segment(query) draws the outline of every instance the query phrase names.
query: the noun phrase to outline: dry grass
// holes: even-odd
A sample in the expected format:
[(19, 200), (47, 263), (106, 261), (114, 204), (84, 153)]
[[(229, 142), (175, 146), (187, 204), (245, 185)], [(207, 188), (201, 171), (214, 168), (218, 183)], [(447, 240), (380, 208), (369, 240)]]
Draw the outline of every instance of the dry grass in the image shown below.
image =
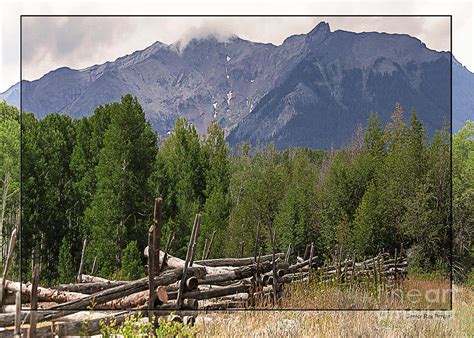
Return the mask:
[[(224, 313), (214, 313), (203, 315), (197, 318), (198, 335), (205, 336), (353, 336), (448, 336), (462, 337), (474, 335), (474, 290), (461, 287), (454, 287), (454, 294), (453, 311), (308, 311), (255, 311)], [(299, 285), (286, 293), (282, 302), (282, 306), (296, 308), (326, 308), (324, 309), (375, 307), (382, 304), (386, 307), (395, 306), (406, 306), (407, 304), (399, 300), (379, 299), (372, 293), (348, 288), (342, 289), (330, 286), (322, 288), (312, 288), (308, 286)], [(399, 288), (407, 290), (417, 288), (423, 293), (431, 289), (446, 288), (446, 281), (437, 281), (410, 280)], [(430, 305), (432, 309), (449, 307), (449, 296), (448, 303), (439, 302), (436, 306)], [(427, 303), (419, 302), (419, 308), (426, 308)]]

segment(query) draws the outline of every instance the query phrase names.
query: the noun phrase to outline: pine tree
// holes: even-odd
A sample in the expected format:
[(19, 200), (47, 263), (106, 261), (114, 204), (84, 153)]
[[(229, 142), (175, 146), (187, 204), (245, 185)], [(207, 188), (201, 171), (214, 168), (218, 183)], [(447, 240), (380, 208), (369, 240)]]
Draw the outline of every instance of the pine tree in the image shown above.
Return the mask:
[(96, 168), (97, 186), (91, 206), (86, 211), (85, 220), (91, 234), (93, 253), (101, 264), (99, 271), (100, 275), (108, 276), (120, 268), (122, 251), (130, 240), (136, 240), (139, 247), (144, 248), (147, 226), (146, 221), (150, 216), (152, 196), (148, 193), (147, 182), (156, 153), (156, 135), (152, 132), (149, 124), (145, 119), (145, 115), (136, 98), (126, 94), (119, 103), (108, 105), (103, 109), (110, 109), (111, 122), (104, 136), (103, 147), (100, 153), (98, 164)]

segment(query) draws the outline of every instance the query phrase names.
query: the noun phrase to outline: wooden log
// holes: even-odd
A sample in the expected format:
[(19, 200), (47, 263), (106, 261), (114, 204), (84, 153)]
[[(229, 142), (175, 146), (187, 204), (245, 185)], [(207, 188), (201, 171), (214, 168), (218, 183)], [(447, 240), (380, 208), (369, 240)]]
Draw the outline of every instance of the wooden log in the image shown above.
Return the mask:
[[(163, 271), (165, 266), (166, 266), (168, 256), (171, 246), (172, 243), (174, 239), (174, 233), (171, 231), (169, 234), (165, 250), (163, 256), (163, 257), (161, 260), (160, 268), (160, 272), (162, 272)], [(160, 254), (161, 256), (161, 253)]]
[[(140, 292), (123, 297), (110, 301), (106, 303), (97, 305), (94, 309), (97, 310), (101, 310), (130, 309), (139, 307), (150, 301), (149, 290), (145, 290)], [(165, 286), (159, 286), (154, 290), (152, 299), (153, 305), (160, 305), (165, 304), (168, 300), (168, 292)]]
[(205, 257), (207, 246), (208, 241), (207, 238), (206, 238), (204, 243), (202, 256), (202, 260), (206, 259), (205, 258)]
[(200, 223), (200, 219), (201, 215), (197, 213), (195, 221), (196, 227), (196, 228), (193, 234), (192, 244), (190, 257), (189, 264), (190, 267), (193, 266), (194, 258), (194, 254), (196, 247), (197, 243), (197, 239), (199, 231)]
[[(154, 280), (156, 268), (154, 260), (155, 260), (154, 239), (155, 225), (153, 225), (149, 228), (148, 235), (148, 245), (151, 252), (148, 256), (148, 289), (149, 287), (148, 294), (148, 309), (149, 321), (152, 322), (153, 312), (155, 302), (154, 301), (155, 295), (155, 291)], [(155, 206), (156, 209), (156, 203)]]
[[(260, 238), (260, 221), (258, 221), (257, 224), (256, 234), (255, 238), (254, 255), (254, 261), (258, 260), (257, 259), (257, 255), (259, 252), (259, 247), (261, 250), (260, 242), (259, 244)], [(260, 254), (261, 256), (261, 251)]]
[[(255, 263), (257, 261), (252, 257), (248, 257), (244, 258), (222, 258), (196, 261), (195, 264), (211, 267), (238, 267), (250, 265)], [(266, 261), (271, 261), (273, 256), (272, 253), (268, 255), (264, 255), (260, 257), (261, 262)], [(285, 254), (283, 253), (276, 253), (276, 258), (284, 259)]]
[(303, 258), (303, 260), (308, 260), (309, 258), (310, 246), (311, 245), (307, 244), (305, 250)]
[(81, 283), (82, 279), (83, 267), (84, 261), (84, 257), (87, 243), (87, 239), (84, 239), (83, 246), (82, 250), (80, 263), (78, 272), (77, 277), (76, 279), (78, 283)]
[(92, 294), (104, 290), (128, 283), (127, 281), (108, 281), (106, 282), (80, 283), (80, 284), (75, 283), (65, 284), (61, 284), (53, 288), (59, 291), (73, 292), (85, 294)]
[[(129, 316), (129, 311), (126, 311), (100, 318), (92, 319), (88, 319), (85, 316), (84, 319), (68, 322), (61, 322), (51, 323), (51, 325), (38, 327), (36, 333), (38, 337), (52, 337), (57, 336), (61, 337), (68, 336), (77, 336), (81, 334), (85, 334), (91, 336), (100, 333), (100, 323), (102, 322), (111, 324), (112, 318), (117, 326), (123, 323), (127, 316)], [(8, 329), (0, 332), (2, 337), (14, 337), (14, 330)], [(21, 328), (21, 336), (26, 336), (28, 333), (28, 328)], [(91, 314), (87, 313), (88, 317)]]
[(191, 327), (195, 325), (195, 316), (184, 316), (182, 317), (183, 321), (183, 324)]
[[(230, 272), (236, 268), (229, 266), (215, 266), (217, 267), (210, 266), (205, 266), (194, 262), (193, 266), (198, 267), (205, 268), (207, 274), (214, 274)], [(167, 255), (166, 264), (167, 268), (178, 269), (183, 269), (185, 262), (186, 261), (171, 255)], [(145, 256), (148, 257), (148, 245), (144, 251)], [(160, 250), (160, 257), (164, 257), (165, 253)]]
[(289, 243), (287, 251), (285, 257), (285, 262), (287, 262), (288, 264), (289, 260), (291, 251), (291, 243)]
[(96, 270), (97, 256), (94, 257), (92, 268), (91, 271), (91, 275), (95, 275)]
[(184, 291), (185, 281), (189, 262), (192, 260), (193, 251), (195, 240), (197, 237), (196, 233), (197, 233), (199, 227), (200, 219), (200, 214), (196, 214), (196, 215), (192, 230), (192, 234), (191, 234), (187, 252), (186, 259), (183, 265), (183, 270), (180, 285), (178, 290), (177, 301), (178, 308), (180, 308), (182, 304), (182, 295)]
[[(49, 310), (63, 311), (74, 310), (72, 311), (87, 310), (88, 306), (101, 304), (122, 297), (138, 292), (146, 290), (148, 287), (148, 278), (146, 277), (141, 279), (124, 284), (110, 289), (104, 290), (94, 294), (62, 304), (51, 307)], [(154, 282), (155, 286), (161, 285), (165, 286), (173, 283), (180, 279), (183, 275), (183, 271), (179, 269), (166, 271), (159, 276), (155, 277)], [(201, 278), (205, 276), (205, 269), (198, 267), (187, 268), (186, 277), (194, 276)], [(46, 321), (49, 317), (45, 317)]]
[(110, 280), (106, 279), (101, 277), (84, 274), (81, 274), (81, 279), (80, 283), (93, 283), (104, 282), (102, 283), (110, 282)]
[(36, 333), (37, 315), (36, 310), (37, 312), (38, 298), (37, 292), (39, 281), (39, 265), (37, 264), (36, 263), (33, 270), (32, 281), (31, 301), (30, 324), (28, 335), (31, 338), (32, 338), (36, 337)]
[(159, 274), (161, 266), (160, 265), (160, 254), (161, 234), (162, 230), (161, 213), (162, 198), (159, 197), (155, 199), (154, 210), (154, 220), (153, 245), (155, 252), (154, 263), (154, 267), (155, 275)]
[[(198, 278), (199, 284), (214, 284), (222, 282), (233, 281), (239, 280), (252, 277), (256, 273), (257, 269), (257, 264), (251, 265), (233, 269), (233, 270), (226, 273), (208, 274), (203, 278)], [(261, 263), (258, 268), (260, 272), (269, 272), (272, 268), (272, 264), (269, 260)]]
[(225, 310), (237, 308), (245, 308), (246, 306), (246, 302), (240, 301), (230, 301), (226, 300), (226, 301), (215, 302), (211, 303), (205, 305), (202, 309), (206, 311), (219, 310)]
[[(220, 297), (231, 295), (243, 292), (248, 292), (250, 285), (241, 284), (239, 285), (230, 286), (224, 287), (214, 288), (206, 290), (198, 290), (186, 292), (182, 293), (184, 298), (188, 298), (200, 300), (210, 299)], [(170, 293), (170, 300), (172, 296)]]
[(210, 252), (214, 239), (216, 232), (215, 230), (214, 230), (211, 237), (209, 244), (207, 248), (206, 253), (203, 259), (206, 260), (208, 259)]
[(395, 257), (394, 261), (395, 259), (394, 266), (394, 275), (395, 283), (397, 283), (397, 258), (398, 260), (397, 253), (397, 248), (395, 248)]
[(21, 293), (19, 290), (16, 294), (16, 300), (15, 323), (15, 337), (21, 337)]
[(313, 267), (313, 263), (312, 265), (313, 260), (314, 248), (314, 242), (311, 242), (309, 257), (308, 269), (309, 273), (308, 278), (309, 280), (311, 277), (311, 270)]
[[(38, 285), (37, 290), (37, 295), (38, 301), (45, 302), (65, 303), (74, 300), (80, 299), (88, 296), (83, 294), (78, 293), (70, 292), (59, 291), (55, 289), (39, 287)], [(15, 282), (7, 280), (5, 280), (5, 288), (11, 292), (20, 292), (26, 295), (26, 296), (31, 297), (32, 293), (32, 284), (24, 284), (19, 282)]]
[(239, 258), (243, 258), (244, 251), (244, 247), (245, 241), (241, 241), (240, 243), (240, 247), (239, 254), (240, 252)]
[(5, 283), (14, 252), (14, 249), (16, 241), (17, 230), (18, 229), (14, 228), (11, 234), (10, 241), (8, 249), (7, 257), (5, 263), (2, 277), (2, 281), (0, 289), (0, 305), (3, 305), (4, 293), (5, 287)]
[[(276, 250), (276, 240), (275, 236), (276, 236), (274, 229), (270, 226), (269, 226), (271, 238), (272, 240), (272, 277), (271, 275), (272, 280), (271, 281), (273, 285), (273, 299), (274, 305), (276, 305), (278, 301), (277, 287), (277, 281)], [(270, 279), (269, 277), (269, 281), (270, 283)]]
[(172, 316), (171, 314), (167, 320), (167, 322), (169, 322), (182, 323), (183, 321), (181, 317), (181, 316), (174, 314), (172, 314)]

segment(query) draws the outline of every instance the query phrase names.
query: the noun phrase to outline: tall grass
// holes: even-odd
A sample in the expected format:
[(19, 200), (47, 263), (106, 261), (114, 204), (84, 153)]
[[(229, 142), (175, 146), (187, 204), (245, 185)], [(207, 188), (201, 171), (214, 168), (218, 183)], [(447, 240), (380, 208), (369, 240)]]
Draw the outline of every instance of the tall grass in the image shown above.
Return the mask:
[[(406, 308), (409, 304), (412, 309), (416, 307), (404, 300), (393, 299), (389, 296), (379, 297), (366, 289), (353, 287), (340, 287), (333, 285), (320, 286), (297, 283), (286, 289), (280, 305), (285, 308), (303, 309), (322, 308), (335, 310), (317, 311), (260, 311), (213, 313), (199, 316), (197, 322), (198, 335), (207, 336), (337, 336), (345, 335), (354, 336), (452, 336), (461, 337), (474, 335), (474, 291), (463, 287), (454, 287), (453, 311), (340, 311), (336, 309), (386, 308)], [(422, 295), (431, 290), (449, 288), (449, 283), (444, 280), (430, 281), (412, 279), (400, 284), (400, 290), (409, 290), (418, 289)], [(449, 309), (449, 297), (447, 302), (430, 303), (425, 301), (415, 304), (420, 309)]]

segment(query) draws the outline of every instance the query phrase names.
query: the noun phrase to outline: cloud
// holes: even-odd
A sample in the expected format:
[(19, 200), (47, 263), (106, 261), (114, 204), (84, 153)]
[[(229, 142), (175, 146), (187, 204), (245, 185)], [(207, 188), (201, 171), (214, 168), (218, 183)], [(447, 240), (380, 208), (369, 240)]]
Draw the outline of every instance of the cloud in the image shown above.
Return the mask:
[(25, 79), (34, 80), (54, 69), (65, 66), (78, 69), (114, 60), (119, 57), (147, 47), (157, 41), (176, 45), (182, 51), (193, 38), (201, 39), (211, 35), (221, 41), (225, 41), (235, 35), (247, 40), (277, 44), (281, 44), (289, 35), (308, 33), (319, 21), (328, 21), (332, 31), (340, 29), (358, 32), (367, 31), (381, 31), (391, 33), (405, 33), (419, 38), (430, 48), (438, 50), (449, 50), (449, 19), (445, 18), (419, 17), (421, 18), (382, 17), (23, 17), (23, 73)]

